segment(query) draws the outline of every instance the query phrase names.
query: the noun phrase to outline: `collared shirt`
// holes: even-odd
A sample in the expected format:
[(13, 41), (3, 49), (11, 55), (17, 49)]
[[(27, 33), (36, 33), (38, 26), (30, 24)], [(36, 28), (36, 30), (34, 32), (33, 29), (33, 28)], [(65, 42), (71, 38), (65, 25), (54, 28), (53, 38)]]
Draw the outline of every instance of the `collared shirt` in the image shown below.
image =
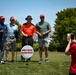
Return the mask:
[(5, 42), (6, 42), (6, 37), (7, 29), (6, 24), (2, 25), (0, 23), (0, 30), (3, 30), (3, 32), (0, 32), (0, 41)]
[(30, 25), (27, 23), (26, 23), (22, 25), (21, 29), (22, 33), (23, 31), (25, 35), (26, 34), (29, 36), (33, 36), (33, 35), (36, 31), (36, 29), (34, 25), (30, 24)]
[(8, 32), (7, 33), (8, 37), (16, 36), (14, 35), (14, 31), (16, 31), (17, 30), (18, 32), (18, 26), (14, 24), (9, 23), (11, 24), (7, 25), (7, 28)]

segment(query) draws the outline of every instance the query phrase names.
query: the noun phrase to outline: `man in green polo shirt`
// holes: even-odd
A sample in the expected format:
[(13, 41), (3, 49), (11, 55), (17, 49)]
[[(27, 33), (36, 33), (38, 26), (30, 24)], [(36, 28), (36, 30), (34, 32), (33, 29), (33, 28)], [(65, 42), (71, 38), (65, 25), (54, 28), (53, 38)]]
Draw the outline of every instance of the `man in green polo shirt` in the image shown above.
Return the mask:
[(42, 48), (44, 45), (45, 49), (45, 59), (46, 57), (45, 62), (48, 62), (48, 48), (49, 44), (48, 35), (50, 31), (51, 33), (51, 27), (49, 23), (44, 20), (45, 18), (44, 14), (42, 14), (41, 13), (40, 18), (41, 21), (36, 24), (36, 26), (38, 37), (38, 41), (40, 50), (39, 51), (40, 59), (39, 63), (42, 63), (43, 59), (42, 58)]

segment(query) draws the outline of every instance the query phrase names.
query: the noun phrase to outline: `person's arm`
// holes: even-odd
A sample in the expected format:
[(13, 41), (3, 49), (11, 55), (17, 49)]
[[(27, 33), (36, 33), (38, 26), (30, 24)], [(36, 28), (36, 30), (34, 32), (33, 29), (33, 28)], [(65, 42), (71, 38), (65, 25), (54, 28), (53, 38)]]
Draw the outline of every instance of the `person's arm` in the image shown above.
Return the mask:
[(40, 36), (42, 36), (42, 34), (37, 31), (35, 32)]
[(22, 35), (27, 37), (28, 35), (23, 32), (24, 25), (23, 27), (23, 24), (20, 30)]
[(47, 31), (42, 33), (42, 35), (44, 35), (52, 31), (51, 30), (51, 29)]
[(66, 55), (70, 55), (69, 51), (71, 42), (71, 39), (68, 43), (67, 48), (66, 46), (65, 53)]
[(26, 34), (22, 31), (21, 30), (22, 35), (27, 37), (29, 35)]

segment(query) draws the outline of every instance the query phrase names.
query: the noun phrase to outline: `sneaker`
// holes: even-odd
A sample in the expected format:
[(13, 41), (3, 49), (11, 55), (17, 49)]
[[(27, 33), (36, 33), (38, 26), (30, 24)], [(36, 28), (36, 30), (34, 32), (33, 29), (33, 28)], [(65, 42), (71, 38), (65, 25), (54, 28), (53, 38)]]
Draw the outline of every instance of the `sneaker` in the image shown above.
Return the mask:
[(45, 62), (49, 62), (48, 59), (45, 59)]
[(25, 57), (24, 59), (21, 55), (21, 62), (25, 62)]
[(8, 60), (7, 60), (4, 62), (8, 62)]
[(13, 60), (10, 62), (14, 62), (14, 60)]
[(21, 62), (25, 62), (25, 60), (21, 60)]
[(29, 58), (25, 61), (28, 62), (32, 61), (31, 60), (31, 58)]
[(6, 63), (2, 60), (1, 59), (1, 64), (5, 64)]
[(40, 59), (39, 64), (41, 64), (43, 60), (44, 59)]

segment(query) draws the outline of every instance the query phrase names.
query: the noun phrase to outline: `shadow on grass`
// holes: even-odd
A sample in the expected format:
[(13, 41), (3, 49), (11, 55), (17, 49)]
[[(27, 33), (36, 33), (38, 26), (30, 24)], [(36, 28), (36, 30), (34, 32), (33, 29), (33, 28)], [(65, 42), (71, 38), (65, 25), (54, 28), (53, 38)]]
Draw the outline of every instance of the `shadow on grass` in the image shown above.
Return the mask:
[(31, 60), (31, 62), (40, 62), (37, 60)]
[[(31, 62), (40, 62), (37, 60), (30, 60), (32, 61), (28, 61)], [(16, 61), (14, 62), (25, 62), (27, 61), (23, 61), (18, 60)]]
[[(15, 60), (14, 59), (13, 63), (16, 62), (24, 62), (25, 63), (27, 61)], [(37, 60), (30, 60), (32, 61), (28, 61), (31, 62), (40, 62)], [(12, 61), (5, 61), (6, 63), (9, 62), (7, 63), (12, 63)]]

